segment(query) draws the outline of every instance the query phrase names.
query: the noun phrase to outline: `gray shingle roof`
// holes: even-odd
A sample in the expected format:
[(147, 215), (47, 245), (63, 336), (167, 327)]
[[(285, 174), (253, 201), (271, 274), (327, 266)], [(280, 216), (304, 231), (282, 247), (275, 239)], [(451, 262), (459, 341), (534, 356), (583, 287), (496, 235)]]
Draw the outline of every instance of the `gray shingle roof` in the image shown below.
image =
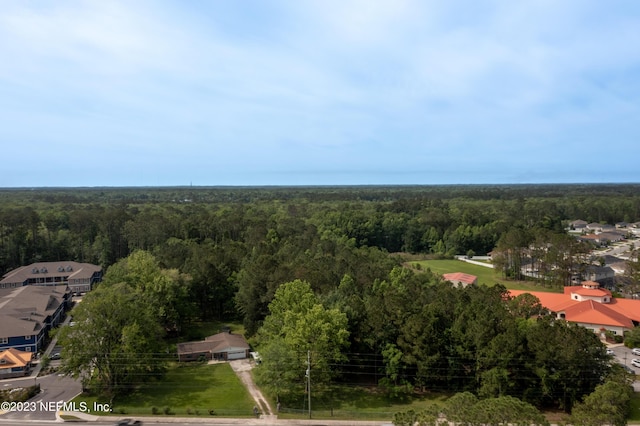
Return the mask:
[(68, 261), (62, 261), (58, 262), (38, 262), (15, 269), (4, 274), (0, 284), (13, 283), (24, 283), (30, 279), (47, 278), (61, 278), (66, 281), (70, 279), (89, 279), (97, 272), (103, 269), (99, 266), (87, 263), (83, 263)]
[(0, 291), (0, 337), (8, 337), (32, 335), (37, 333), (43, 327), (47, 316), (54, 314), (63, 302), (65, 294), (68, 290), (66, 286), (50, 286), (46, 287), (36, 286), (24, 286), (13, 289), (7, 289)]

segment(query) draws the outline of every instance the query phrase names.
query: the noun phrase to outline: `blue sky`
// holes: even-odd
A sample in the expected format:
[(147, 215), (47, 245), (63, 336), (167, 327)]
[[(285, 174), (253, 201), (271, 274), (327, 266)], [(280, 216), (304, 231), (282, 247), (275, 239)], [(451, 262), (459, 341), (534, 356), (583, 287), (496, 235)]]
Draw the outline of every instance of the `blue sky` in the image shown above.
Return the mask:
[(71, 1), (4, 1), (0, 21), (0, 135), (3, 157), (0, 187), (70, 186), (423, 184), (640, 182), (640, 2), (632, 0), (431, 1), (427, 0), (213, 1)]

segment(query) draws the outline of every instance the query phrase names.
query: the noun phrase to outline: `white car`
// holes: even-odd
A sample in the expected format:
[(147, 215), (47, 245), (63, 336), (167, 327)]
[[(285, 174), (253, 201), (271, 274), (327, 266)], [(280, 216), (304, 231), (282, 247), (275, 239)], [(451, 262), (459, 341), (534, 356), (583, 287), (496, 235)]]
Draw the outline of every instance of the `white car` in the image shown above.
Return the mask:
[(614, 351), (611, 349), (606, 349), (606, 354), (609, 355), (614, 355)]
[(632, 359), (631, 361), (631, 365), (633, 365), (635, 367), (640, 368), (640, 359)]
[(630, 351), (635, 355), (640, 355), (640, 348), (634, 348)]

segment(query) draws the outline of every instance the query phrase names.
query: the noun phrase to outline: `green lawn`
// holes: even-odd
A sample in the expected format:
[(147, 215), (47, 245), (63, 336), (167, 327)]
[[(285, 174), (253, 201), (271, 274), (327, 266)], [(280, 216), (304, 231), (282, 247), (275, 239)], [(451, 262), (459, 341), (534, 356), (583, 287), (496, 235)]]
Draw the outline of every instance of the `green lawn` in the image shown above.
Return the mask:
[(559, 289), (550, 288), (527, 281), (517, 281), (507, 280), (496, 274), (492, 268), (476, 265), (458, 260), (424, 260), (420, 261), (412, 261), (408, 263), (412, 266), (419, 265), (422, 271), (428, 269), (437, 274), (460, 272), (471, 274), (478, 277), (478, 284), (484, 284), (490, 286), (500, 283), (509, 289), (520, 290), (540, 291), (559, 292)]
[[(172, 415), (183, 416), (210, 416), (209, 411), (213, 409), (216, 416), (251, 417), (254, 403), (251, 397), (236, 375), (227, 363), (213, 365), (199, 364), (172, 364), (164, 379), (141, 386), (139, 390), (129, 395), (115, 400), (113, 410), (116, 414), (154, 415), (152, 408), (156, 408), (157, 415), (164, 415), (165, 408), (169, 408)], [(93, 397), (79, 396), (73, 401), (86, 401), (89, 407), (93, 407), (93, 402), (104, 403), (108, 401)]]
[[(374, 389), (357, 386), (344, 386), (336, 385), (331, 387), (330, 391), (325, 393), (324, 397), (318, 395), (314, 397), (312, 388), (312, 418), (319, 419), (346, 419), (390, 421), (396, 412), (411, 410), (419, 411), (433, 404), (443, 404), (450, 395), (443, 393), (434, 392), (419, 396), (414, 395), (403, 400), (399, 399), (391, 399)], [(308, 418), (308, 404), (306, 397), (297, 402), (284, 404), (278, 417), (285, 419), (297, 419)]]
[(631, 401), (631, 407), (628, 419), (629, 423), (640, 424), (640, 393), (634, 391)]

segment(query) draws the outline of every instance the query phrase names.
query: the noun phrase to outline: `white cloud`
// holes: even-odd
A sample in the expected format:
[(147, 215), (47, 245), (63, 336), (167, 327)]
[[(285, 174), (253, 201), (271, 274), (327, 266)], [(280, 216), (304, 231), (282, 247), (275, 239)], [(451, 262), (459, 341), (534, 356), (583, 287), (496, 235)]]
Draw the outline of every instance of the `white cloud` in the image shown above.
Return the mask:
[(65, 65), (96, 73), (125, 73), (147, 70), (161, 64), (169, 63), (174, 55), (175, 46), (172, 40), (171, 29), (159, 39), (163, 29), (154, 22), (149, 10), (138, 10), (132, 3), (80, 1), (76, 2), (54, 3), (54, 7), (29, 7), (23, 3), (15, 3), (9, 9), (4, 11), (1, 19), (3, 36), (8, 41), (5, 48), (14, 47), (14, 55), (19, 55), (14, 66), (48, 63), (60, 66)]
[(0, 113), (16, 124), (1, 131), (17, 140), (48, 141), (53, 145), (96, 146), (102, 154), (125, 149), (134, 157), (156, 161), (165, 151), (170, 159), (187, 163), (225, 154), (236, 164), (293, 163), (300, 169), (322, 170), (322, 164), (403, 167), (415, 167), (433, 157), (443, 164), (458, 152), (467, 153), (472, 163), (485, 152), (518, 156), (530, 146), (540, 150), (569, 141), (572, 133), (584, 140), (597, 130), (611, 128), (617, 121), (638, 115), (639, 14), (621, 14), (593, 3), (538, 0), (521, 2), (371, 1), (259, 2), (250, 3), (211, 3), (96, 1), (9, 3), (0, 17), (0, 53), (6, 60), (0, 72)]

